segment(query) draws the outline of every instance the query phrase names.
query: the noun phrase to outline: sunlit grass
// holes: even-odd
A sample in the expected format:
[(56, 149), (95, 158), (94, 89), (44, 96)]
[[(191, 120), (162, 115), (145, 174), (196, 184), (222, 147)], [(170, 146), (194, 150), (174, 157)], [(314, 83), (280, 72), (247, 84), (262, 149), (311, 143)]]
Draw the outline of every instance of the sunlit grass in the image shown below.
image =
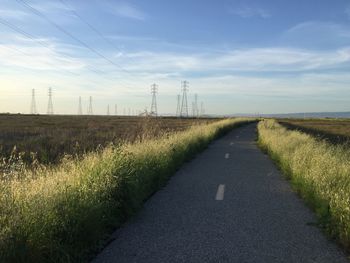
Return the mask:
[(0, 184), (0, 242), (1, 262), (77, 262), (86, 261), (86, 257), (91, 250), (97, 248), (112, 229), (118, 226), (137, 210), (150, 195), (165, 183), (167, 179), (182, 163), (207, 146), (214, 138), (237, 125), (247, 122), (247, 119), (229, 119), (206, 125), (196, 126), (186, 131), (170, 134), (158, 139), (148, 139), (132, 144), (125, 144), (117, 147), (112, 145), (99, 152), (86, 154), (81, 160), (68, 159), (63, 161), (61, 165), (50, 169), (40, 166), (36, 170), (29, 171), (15, 179), (2, 180)]
[(291, 180), (294, 187), (307, 202), (310, 206), (314, 208), (319, 218), (319, 224), (332, 236), (336, 238), (348, 249), (350, 248), (350, 150), (347, 146), (335, 145), (322, 141), (317, 140), (311, 136), (297, 131), (292, 131), (288, 130), (273, 120), (266, 120), (259, 123), (258, 127), (260, 145), (267, 150), (272, 157), (277, 161), (284, 172)]

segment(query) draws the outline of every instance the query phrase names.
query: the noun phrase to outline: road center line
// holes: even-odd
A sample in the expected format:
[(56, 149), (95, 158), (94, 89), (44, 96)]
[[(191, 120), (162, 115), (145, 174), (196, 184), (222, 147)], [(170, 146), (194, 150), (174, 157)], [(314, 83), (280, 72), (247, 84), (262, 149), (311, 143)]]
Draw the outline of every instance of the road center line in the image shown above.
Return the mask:
[(224, 198), (225, 186), (224, 184), (220, 184), (218, 187), (216, 195), (215, 200), (220, 201), (222, 201)]
[(229, 157), (229, 153), (226, 153), (225, 155), (225, 159), (228, 159)]

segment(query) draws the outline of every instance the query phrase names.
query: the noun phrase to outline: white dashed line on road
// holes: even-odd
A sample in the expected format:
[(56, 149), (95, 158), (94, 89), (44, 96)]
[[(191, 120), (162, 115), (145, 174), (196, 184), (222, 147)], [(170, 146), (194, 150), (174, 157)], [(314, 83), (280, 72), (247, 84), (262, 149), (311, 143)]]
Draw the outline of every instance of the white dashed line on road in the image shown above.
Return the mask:
[(227, 153), (225, 155), (225, 159), (228, 159), (230, 155), (231, 154)]
[(234, 145), (234, 142), (232, 142), (231, 141), (230, 146)]
[(216, 195), (215, 200), (220, 201), (222, 201), (224, 198), (225, 186), (224, 184), (220, 184), (218, 187)]

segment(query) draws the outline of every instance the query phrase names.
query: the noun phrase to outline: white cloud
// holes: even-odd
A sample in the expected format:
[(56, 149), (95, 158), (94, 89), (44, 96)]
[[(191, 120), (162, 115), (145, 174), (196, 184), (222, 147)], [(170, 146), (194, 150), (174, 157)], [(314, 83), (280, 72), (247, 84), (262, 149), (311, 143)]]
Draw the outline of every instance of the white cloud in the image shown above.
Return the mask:
[(0, 17), (5, 18), (11, 19), (22, 20), (27, 19), (30, 14), (26, 12), (20, 10), (8, 9), (0, 9)]
[(349, 45), (350, 37), (350, 32), (349, 28), (342, 25), (333, 22), (313, 21), (307, 21), (296, 25), (288, 30), (282, 35), (281, 40), (289, 45), (304, 47), (312, 49), (318, 48), (327, 49), (333, 49), (337, 47), (345, 46)]
[[(65, 55), (66, 54), (64, 46), (61, 48), (59, 44), (52, 40), (44, 38), (28, 39), (18, 35), (8, 35), (7, 38), (3, 39), (0, 45), (0, 65), (13, 68), (18, 67), (31, 70), (72, 71), (78, 71), (85, 68), (85, 64), (82, 60)], [(41, 42), (41, 46), (37, 44)]]
[(116, 59), (129, 70), (133, 72), (183, 73), (194, 72), (209, 74), (223, 71), (229, 71), (238, 72), (242, 71), (261, 72), (301, 72), (307, 70), (318, 70), (331, 69), (341, 67), (343, 63), (350, 63), (350, 47), (340, 49), (332, 51), (314, 51), (299, 49), (271, 47), (272, 48), (260, 48), (244, 49), (226, 52), (219, 55), (210, 53), (183, 54), (179, 53), (159, 53), (149, 52), (125, 53), (118, 53)]
[[(288, 30), (287, 29), (287, 34), (298, 33), (304, 33), (309, 34), (315, 32), (328, 33), (332, 33), (338, 36), (350, 38), (350, 32), (348, 28), (341, 25), (333, 22), (312, 21), (308, 21), (296, 25)], [(329, 37), (329, 35), (326, 36)]]
[(350, 20), (350, 6), (349, 6), (345, 9), (345, 13), (348, 17)]
[[(48, 13), (52, 13), (64, 11), (70, 11), (74, 10), (70, 5), (66, 4), (66, 0), (62, 2), (58, 1), (53, 1), (55, 2), (49, 1), (38, 1), (37, 3), (31, 4), (30, 5), (36, 9), (40, 10), (42, 12)], [(67, 1), (68, 4), (70, 2), (68, 1)]]
[(235, 15), (239, 16), (243, 18), (259, 17), (262, 18), (268, 18), (271, 16), (270, 12), (262, 8), (257, 7), (253, 7), (243, 6), (245, 7), (231, 8), (229, 9), (229, 13)]
[(136, 7), (130, 3), (126, 2), (117, 2), (112, 4), (109, 4), (108, 7), (109, 11), (118, 16), (134, 19), (139, 20), (144, 20), (148, 17), (147, 16), (144, 12), (140, 10)]

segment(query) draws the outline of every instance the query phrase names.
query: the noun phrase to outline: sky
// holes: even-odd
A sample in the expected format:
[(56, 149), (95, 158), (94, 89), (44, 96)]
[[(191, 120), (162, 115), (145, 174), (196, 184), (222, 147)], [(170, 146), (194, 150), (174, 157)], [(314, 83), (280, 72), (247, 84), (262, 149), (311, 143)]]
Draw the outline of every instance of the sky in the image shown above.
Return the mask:
[(181, 93), (181, 80), (189, 81), (188, 101), (190, 113), (194, 94), (198, 94), (198, 102), (203, 103), (206, 114), (321, 112), (326, 111), (350, 111), (350, 1), (346, 0), (199, 0), (112, 0), (0, 0), (0, 112), (30, 113), (32, 89), (35, 89), (37, 111), (46, 113), (48, 101), (48, 88), (52, 86), (54, 111), (60, 114), (77, 114), (79, 95), (82, 99), (83, 113), (87, 110), (89, 97), (93, 96), (93, 114), (106, 114), (108, 104), (113, 114), (115, 103), (118, 108), (118, 114), (141, 111), (151, 106), (151, 85), (155, 82), (158, 86), (157, 102), (159, 114), (174, 114), (177, 106), (177, 95)]

